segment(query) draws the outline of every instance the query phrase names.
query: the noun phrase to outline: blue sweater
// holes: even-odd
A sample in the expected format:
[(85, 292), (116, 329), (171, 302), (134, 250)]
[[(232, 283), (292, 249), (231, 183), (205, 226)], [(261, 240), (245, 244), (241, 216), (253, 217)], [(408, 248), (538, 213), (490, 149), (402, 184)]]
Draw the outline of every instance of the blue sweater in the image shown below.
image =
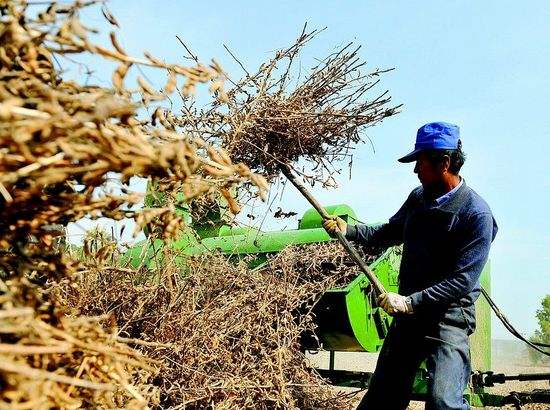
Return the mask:
[(474, 191), (464, 183), (445, 203), (438, 206), (428, 202), (424, 197), (422, 186), (413, 190), (401, 208), (387, 223), (374, 227), (361, 224), (353, 226), (348, 224), (347, 238), (366, 246), (385, 247), (404, 244), (399, 277), (399, 294), (410, 296), (414, 312), (420, 312), (425, 309), (442, 308), (453, 306), (471, 307), (480, 293), (479, 277), (488, 258), (490, 246), (497, 233), (497, 226), (487, 203)]

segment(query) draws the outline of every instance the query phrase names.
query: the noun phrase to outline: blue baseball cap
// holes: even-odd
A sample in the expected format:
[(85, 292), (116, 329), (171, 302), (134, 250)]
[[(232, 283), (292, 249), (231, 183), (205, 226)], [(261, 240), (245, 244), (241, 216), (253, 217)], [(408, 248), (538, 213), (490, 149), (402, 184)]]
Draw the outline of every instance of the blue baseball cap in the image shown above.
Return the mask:
[(433, 122), (424, 125), (418, 129), (414, 151), (401, 158), (397, 161), (404, 163), (412, 162), (416, 160), (419, 153), (424, 150), (441, 149), (450, 150), (457, 149), (460, 136), (460, 128), (456, 125), (444, 122)]

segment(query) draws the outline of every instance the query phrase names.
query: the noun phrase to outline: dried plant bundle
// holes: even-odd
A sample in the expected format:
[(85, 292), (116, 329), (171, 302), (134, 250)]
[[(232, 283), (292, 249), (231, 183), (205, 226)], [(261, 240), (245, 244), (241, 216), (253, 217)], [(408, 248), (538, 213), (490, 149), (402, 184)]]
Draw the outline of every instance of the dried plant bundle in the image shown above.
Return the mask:
[[(187, 67), (163, 62), (147, 53), (143, 59), (127, 55), (112, 33), (112, 48), (106, 48), (89, 41), (90, 31), (78, 19), (79, 9), (97, 2), (46, 5), (43, 12), (29, 14), (26, 1), (0, 2), (0, 250), (0, 407), (19, 408), (144, 408), (158, 403), (158, 389), (149, 383), (157, 371), (157, 363), (112, 337), (113, 330), (96, 318), (71, 316), (52, 299), (51, 291), (59, 280), (73, 281), (79, 264), (63, 253), (55, 237), (61, 233), (54, 228), (85, 216), (118, 218), (133, 217), (140, 226), (158, 225), (165, 238), (173, 237), (184, 222), (170, 207), (134, 212), (128, 207), (142, 199), (133, 193), (97, 196), (96, 189), (102, 187), (109, 172), (119, 173), (123, 182), (134, 175), (145, 175), (162, 185), (179, 185), (191, 197), (217, 190), (224, 191), (245, 180), (256, 184), (262, 195), (266, 188), (265, 180), (253, 174), (244, 164), (233, 163), (223, 150), (163, 127), (152, 127), (138, 119), (137, 110), (141, 105), (159, 102), (177, 88), (178, 79), (185, 79), (180, 92), (189, 94), (198, 83), (223, 80), (218, 65)], [(119, 62), (113, 76), (113, 88), (86, 86), (64, 79), (55, 64), (56, 59), (84, 52)], [(143, 79), (138, 79), (137, 93), (141, 102), (136, 102), (135, 92), (125, 88), (123, 80), (131, 65), (142, 65), (168, 71), (168, 82), (162, 91), (157, 91)]]
[(100, 406), (106, 408), (145, 408), (160, 403), (159, 389), (148, 383), (159, 367), (158, 362), (145, 356), (124, 343), (117, 341), (112, 331), (107, 333), (103, 324), (105, 317), (84, 317), (74, 318), (62, 315), (54, 321), (43, 304), (34, 307), (21, 305), (21, 298), (32, 287), (24, 280), (14, 279), (6, 282), (7, 288), (3, 294), (0, 315), (1, 342), (0, 347), (0, 372), (2, 383), (0, 398), (2, 406), (12, 408), (88, 408)]
[(305, 26), (302, 34), (290, 47), (277, 51), (271, 61), (261, 65), (256, 73), (248, 73), (230, 89), (213, 102), (211, 107), (201, 113), (188, 109), (178, 123), (191, 134), (195, 133), (224, 147), (235, 161), (242, 162), (271, 180), (279, 174), (279, 165), (284, 164), (297, 167), (306, 162), (310, 169), (310, 174), (303, 174), (313, 181), (327, 182), (338, 169), (334, 163), (351, 155), (354, 145), (362, 140), (361, 134), (364, 130), (397, 113), (400, 106), (391, 106), (387, 91), (369, 96), (376, 92), (380, 76), (389, 70), (376, 69), (365, 73), (366, 63), (359, 54), (360, 47), (350, 43), (338, 49), (320, 62), (303, 76), (298, 86), (294, 85), (297, 80), (295, 67), (300, 51), (320, 32), (316, 30), (307, 33)]
[[(295, 88), (290, 85), (298, 52), (318, 33), (304, 31), (294, 45), (277, 53), (273, 59), (226, 90), (224, 73), (216, 62), (186, 66), (168, 63), (147, 52), (140, 58), (127, 54), (112, 32), (108, 48), (91, 41), (93, 30), (79, 20), (80, 9), (104, 3), (94, 0), (69, 4), (46, 3), (42, 12), (29, 13), (26, 0), (0, 1), (0, 385), (0, 407), (21, 408), (266, 408), (346, 408), (347, 398), (334, 392), (306, 362), (299, 338), (316, 330), (311, 307), (327, 289), (344, 284), (358, 273), (335, 244), (290, 247), (252, 270), (246, 260), (234, 261), (222, 255), (208, 253), (184, 259), (165, 245), (162, 261), (153, 269), (132, 269), (123, 264), (116, 245), (99, 231), (88, 234), (79, 259), (63, 247), (60, 227), (84, 217), (133, 218), (138, 226), (157, 233), (168, 244), (184, 227), (184, 219), (173, 211), (178, 200), (207, 208), (221, 197), (234, 215), (242, 208), (235, 198), (243, 185), (264, 199), (268, 181), (277, 177), (279, 164), (299, 165), (302, 159), (310, 163), (309, 180), (327, 182), (335, 170), (330, 164), (348, 155), (361, 138), (361, 130), (397, 112), (386, 93), (367, 99), (384, 69), (365, 74), (356, 48), (349, 44), (322, 61)], [(116, 62), (109, 87), (86, 85), (65, 79), (57, 60), (68, 62), (81, 53)], [(102, 193), (108, 173), (116, 173), (124, 185), (132, 176), (147, 176), (159, 195), (169, 199), (159, 207), (133, 210), (143, 198), (123, 187), (119, 195)], [(208, 109), (199, 113), (186, 106), (181, 117), (161, 105), (175, 91), (186, 99), (200, 84), (209, 83), (215, 100)], [(140, 75), (131, 87), (128, 72), (140, 66), (163, 70), (168, 80), (159, 90)], [(119, 24), (104, 6), (103, 15), (112, 25)], [(138, 114), (144, 107), (154, 114), (148, 120)]]

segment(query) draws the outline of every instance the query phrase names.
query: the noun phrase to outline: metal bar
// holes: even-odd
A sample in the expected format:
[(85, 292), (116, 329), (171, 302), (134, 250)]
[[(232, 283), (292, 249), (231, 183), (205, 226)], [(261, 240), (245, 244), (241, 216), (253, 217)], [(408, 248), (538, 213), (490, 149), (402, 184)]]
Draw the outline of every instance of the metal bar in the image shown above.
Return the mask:
[[(349, 241), (345, 237), (342, 233), (337, 232), (337, 238), (352, 258), (369, 279), (377, 296), (386, 293), (386, 290), (381, 282), (363, 260), (357, 251)], [(323, 219), (330, 219), (330, 216), (316, 199), (311, 194), (303, 184), (295, 178), (288, 166), (280, 166), (281, 171), (298, 190), (310, 203), (319, 213)]]
[(530, 374), (507, 375), (503, 378), (506, 380), (531, 381), (538, 380), (549, 380), (550, 382), (550, 373), (533, 373), (531, 374)]

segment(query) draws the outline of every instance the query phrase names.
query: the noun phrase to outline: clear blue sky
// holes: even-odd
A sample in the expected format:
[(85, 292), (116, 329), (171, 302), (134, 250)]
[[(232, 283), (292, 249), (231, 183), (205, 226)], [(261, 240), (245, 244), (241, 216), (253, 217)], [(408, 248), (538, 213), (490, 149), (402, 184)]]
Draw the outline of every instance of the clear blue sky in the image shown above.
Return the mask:
[[(492, 208), (500, 229), (492, 250), (492, 293), (497, 303), (524, 334), (531, 335), (536, 325), (534, 315), (542, 297), (550, 292), (550, 225), (548, 212), (550, 180), (547, 168), (550, 151), (550, 77), (547, 72), (550, 61), (550, 3), (546, 1), (390, 1), (282, 1), (276, 2), (244, 1), (236, 2), (132, 1), (112, 0), (108, 5), (123, 27), (118, 32), (123, 45), (133, 55), (145, 49), (169, 61), (181, 61), (184, 51), (175, 38), (176, 33), (206, 62), (213, 56), (236, 78), (242, 74), (221, 46), (228, 44), (251, 70), (268, 58), (273, 50), (291, 43), (305, 22), (312, 28), (328, 27), (327, 31), (304, 51), (302, 63), (308, 68), (313, 57), (323, 57), (336, 46), (351, 40), (363, 45), (362, 55), (373, 67), (396, 67), (395, 71), (383, 77), (383, 86), (391, 91), (395, 103), (405, 104), (401, 114), (368, 131), (376, 151), (368, 143), (357, 150), (352, 179), (342, 178), (336, 191), (314, 191), (323, 203), (348, 203), (366, 221), (384, 221), (396, 211), (408, 194), (418, 183), (410, 165), (397, 164), (396, 158), (412, 149), (416, 129), (424, 123), (437, 120), (453, 122), (461, 126), (464, 149), (469, 156), (462, 172), (469, 184), (485, 198)], [(307, 207), (305, 201), (288, 188), (278, 206), (302, 213)], [(111, 77), (107, 65), (95, 64), (96, 76), (107, 80)], [(89, 24), (103, 30), (109, 30), (99, 15), (85, 19)], [(494, 337), (508, 337), (502, 326), (494, 325)], [(267, 221), (267, 227), (275, 228), (278, 221)], [(290, 228), (296, 221), (284, 222)]]

